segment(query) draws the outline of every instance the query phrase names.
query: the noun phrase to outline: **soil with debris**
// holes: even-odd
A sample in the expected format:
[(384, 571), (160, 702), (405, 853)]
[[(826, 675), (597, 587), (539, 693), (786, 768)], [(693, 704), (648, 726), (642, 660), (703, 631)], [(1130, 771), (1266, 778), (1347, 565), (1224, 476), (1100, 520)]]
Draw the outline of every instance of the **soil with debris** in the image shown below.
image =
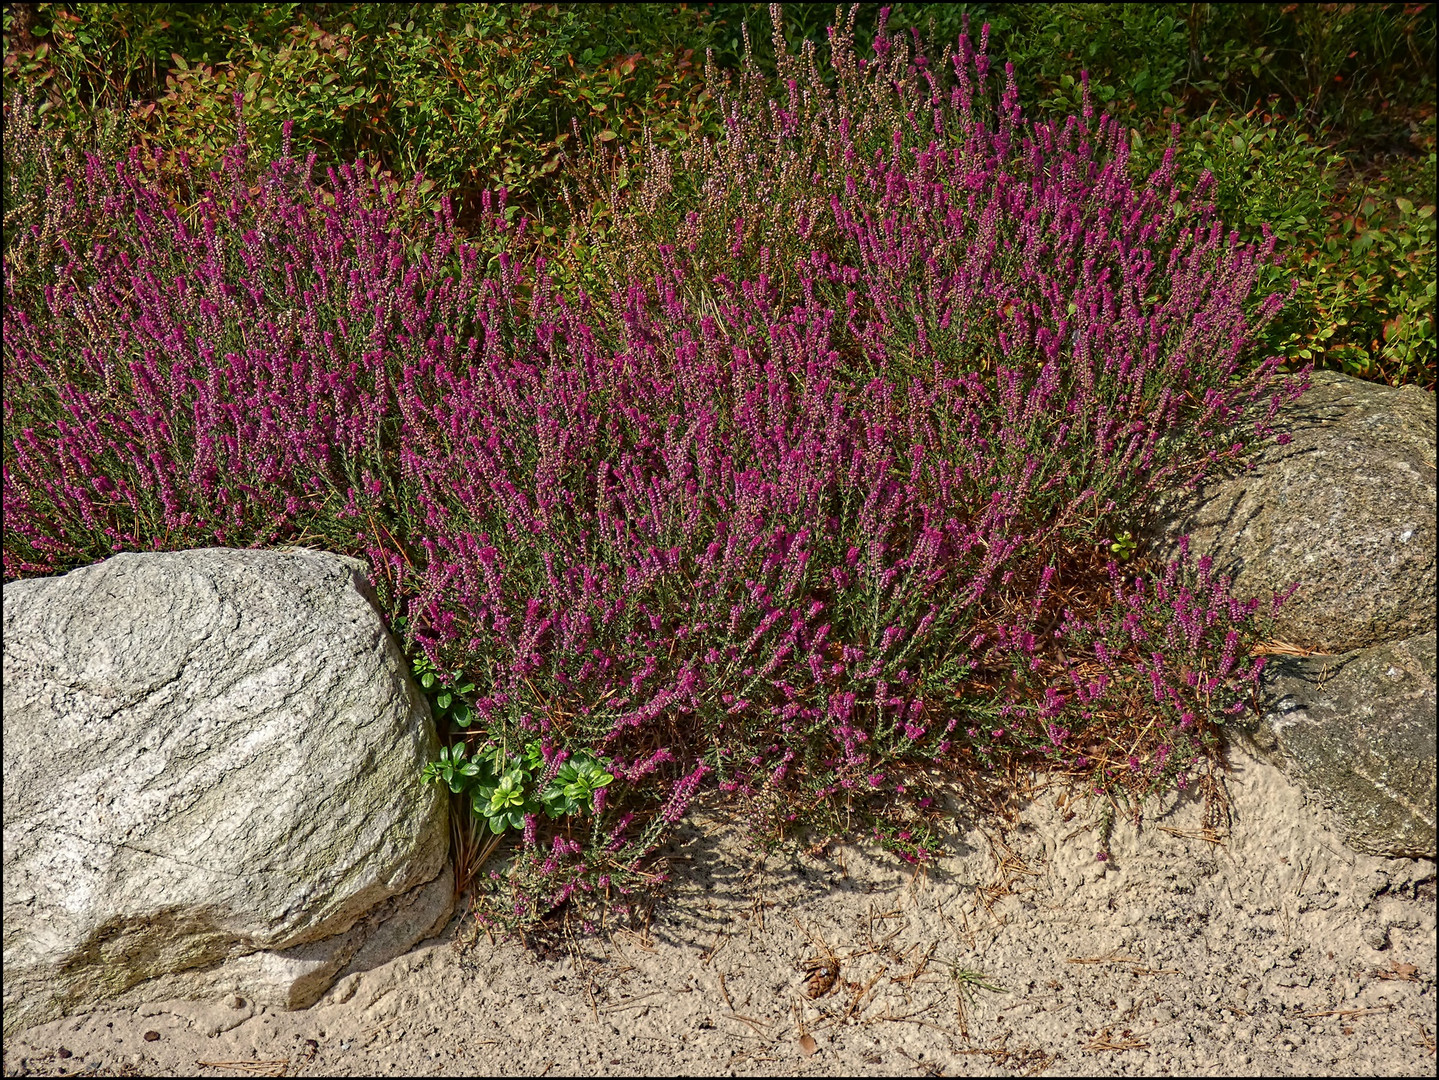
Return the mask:
[(442, 937), (385, 966), (345, 979), (316, 1007), (296, 1013), (257, 1009), (237, 997), (221, 1003), (173, 1002), (67, 1018), (19, 1033), (3, 1044), (4, 1075), (524, 1075), (975, 1074), (1435, 1075), (1435, 863), (1370, 857), (1350, 852), (1280, 772), (1235, 750), (1230, 753), (1226, 814), (1191, 790), (1147, 811), (1140, 828), (1122, 818), (1115, 824), (1107, 862), (1096, 859), (1099, 806), (1065, 799), (1057, 786), (1038, 793), (1007, 821), (964, 819), (946, 858), (925, 874), (876, 851), (849, 847), (818, 856), (795, 846), (756, 866), (737, 830), (701, 818), (674, 851), (672, 884), (645, 932), (615, 931), (564, 945), (547, 955), (473, 936), (474, 923), (457, 915)]

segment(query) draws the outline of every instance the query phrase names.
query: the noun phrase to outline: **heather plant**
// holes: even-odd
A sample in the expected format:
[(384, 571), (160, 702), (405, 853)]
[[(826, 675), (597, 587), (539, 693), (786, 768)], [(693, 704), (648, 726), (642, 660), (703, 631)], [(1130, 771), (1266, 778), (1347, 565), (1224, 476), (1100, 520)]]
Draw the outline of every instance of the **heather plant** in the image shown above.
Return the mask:
[(681, 16), (635, 13), (627, 4), (601, 18), (570, 5), (415, 4), (227, 5), (217, 12), (185, 4), (38, 4), (38, 12), (6, 10), (6, 98), (22, 90), (68, 129), (101, 112), (125, 112), (143, 148), (166, 150), (165, 172), (178, 181), (176, 154), (183, 149), (201, 176), (214, 169), (236, 133), (232, 94), (241, 92), (250, 143), (266, 160), (278, 153), (286, 120), (302, 153), (314, 150), (322, 167), (365, 157), (377, 176), (427, 175), (422, 208), (434, 210), (441, 191), (451, 193), (464, 223), (482, 188), (499, 183), (532, 211), (543, 200), (573, 123), (596, 141), (637, 140), (646, 125), (660, 143), (682, 142), (704, 127), (708, 109), (684, 33), (670, 33), (668, 46), (632, 34), (637, 18), (653, 36), (695, 25), (697, 13)]
[(722, 99), (726, 137), (683, 161), (698, 170), (683, 217), (664, 214), (684, 175), (655, 147), (595, 248), (612, 262), (609, 297), (558, 291), (546, 261), (515, 258), (528, 227), (486, 193), (479, 237), (460, 236), (447, 200), (421, 236), (404, 236), (388, 216), (401, 202), (358, 165), (330, 171), (328, 189), (288, 149), (251, 184), (244, 128), (188, 224), (145, 177), (138, 148), (120, 162), (89, 155), (75, 205), (84, 222), (113, 221), (114, 234), (84, 250), (60, 237), (67, 261), (43, 292), (5, 286), (4, 576), (52, 573), (124, 550), (307, 543), (367, 559), (382, 608), (448, 693), (459, 692), (474, 715), (429, 777), (471, 792), (471, 807), (519, 837), (507, 874), (488, 878), (484, 917), (523, 926), (563, 903), (618, 902), (658, 879), (644, 861), (699, 798), (729, 797), (767, 838), (800, 824), (875, 835), (911, 859), (930, 857), (945, 780), (1022, 763), (1074, 772), (1101, 793), (1143, 794), (1203, 773), (1226, 719), (1247, 707), (1264, 661), (1250, 653), (1283, 596), (1237, 599), (1206, 561), (1154, 565), (1131, 525), (1155, 492), (1240, 463), (1304, 386), (1246, 350), (1281, 298), (1249, 299), (1271, 247), (1242, 245), (1198, 198), (1177, 201), (1173, 154), (1140, 184), (1129, 177), (1126, 135), (1106, 116), (1025, 123), (1010, 71), (1001, 86), (967, 36), (938, 63), (883, 35), (863, 67), (844, 27), (832, 39), (833, 91), (817, 76), (814, 50), (784, 60), (787, 103), (770, 102), (752, 72)]
[[(1256, 355), (1282, 354), (1296, 367), (1309, 361), (1366, 378), (1433, 385), (1426, 311), (1424, 206), (1432, 204), (1432, 184), (1405, 185), (1396, 177), (1381, 193), (1370, 183), (1351, 187), (1346, 175), (1378, 140), (1393, 138), (1426, 109), (1432, 131), (1432, 96), (1413, 92), (1431, 76), (1432, 15), (1383, 4), (1329, 22), (1272, 5), (1250, 5), (1248, 14), (1175, 5), (1059, 5), (997, 5), (992, 13), (1000, 49), (1016, 61), (1016, 86), (1042, 115), (1059, 117), (1092, 104), (1133, 120), (1131, 166), (1141, 180), (1158, 168), (1168, 140), (1178, 151), (1179, 187), (1186, 202), (1205, 171), (1214, 178), (1202, 198), (1247, 241), (1261, 243), (1267, 225), (1285, 257), (1282, 265), (1265, 268), (1259, 293), (1298, 286), (1282, 317), (1258, 332)], [(748, 61), (750, 83), (761, 100), (774, 96), (770, 80), (784, 49), (719, 48), (715, 54)], [(628, 239), (613, 264), (626, 269), (655, 263), (658, 239), (675, 232), (672, 219)], [(592, 237), (609, 232), (616, 193), (599, 184), (581, 189)], [(672, 217), (699, 209), (687, 198), (698, 152), (675, 160), (676, 186), (665, 198)], [(815, 39), (814, 5), (787, 5), (784, 31)], [(1388, 212), (1348, 238), (1330, 226), (1333, 218), (1354, 222), (1364, 201)], [(959, 13), (899, 4), (896, 12), (914, 24), (930, 14), (957, 29)], [(627, 161), (614, 168), (585, 167), (581, 175), (629, 178)], [(752, 14), (759, 5), (717, 5), (716, 14), (738, 25), (741, 7)], [(794, 177), (778, 205), (793, 205), (808, 194)], [(806, 76), (836, 84), (834, 68)], [(1099, 74), (1085, 82), (1072, 73), (1085, 65)], [(1396, 209), (1401, 198), (1420, 211), (1411, 217)], [(1314, 67), (1313, 43), (1331, 58)], [(707, 75), (717, 86), (723, 77), (712, 64)], [(1303, 58), (1306, 66), (1296, 76), (1288, 70)], [(1125, 56), (1142, 41), (1144, 56)], [(1420, 140), (1419, 163), (1431, 152)], [(1175, 122), (1180, 124), (1179, 138), (1168, 138)], [(1402, 81), (1418, 70), (1418, 82)]]
[[(1101, 107), (1125, 111), (1138, 123), (1171, 109), (1197, 118), (1217, 105), (1220, 112), (1239, 117), (1260, 108), (1297, 117), (1313, 137), (1325, 133), (1347, 148), (1390, 143), (1416, 109), (1433, 110), (1436, 12), (1432, 4), (1371, 4), (1005, 3), (976, 5), (899, 3), (894, 5), (886, 23), (906, 33), (916, 29), (932, 41), (953, 41), (972, 14), (991, 26), (990, 51), (1014, 63), (1019, 92), (1034, 112), (1067, 115), (1079, 104), (1072, 84), (1078, 70), (1089, 70), (1093, 100)], [(705, 37), (720, 68), (736, 68), (745, 60), (745, 31), (755, 37), (754, 57), (766, 74), (775, 74), (776, 55), (764, 39), (770, 22), (764, 3), (713, 3)], [(784, 4), (783, 29), (790, 43), (810, 40), (823, 48), (835, 8), (819, 3)], [(881, 7), (863, 4), (854, 26), (864, 44), (876, 36)]]
[(58, 239), (62, 236), (74, 238), (77, 219), (73, 194), (73, 177), (83, 171), (83, 155), (87, 151), (113, 157), (129, 145), (127, 125), (122, 117), (114, 113), (102, 114), (91, 128), (67, 130), (40, 124), (36, 104), (18, 93), (5, 103), (3, 150), (3, 244), (7, 259), (7, 274), (15, 274), (32, 287), (44, 287), (60, 254)]
[[(413, 198), (391, 208), (391, 221), (407, 235), (437, 207), (441, 191), (451, 195), (462, 234), (479, 214), (479, 190), (496, 182), (506, 185), (512, 214), (523, 205), (536, 220), (526, 239), (529, 249), (554, 248), (561, 242), (551, 187), (567, 140), (592, 140), (600, 146), (639, 142), (643, 134), (663, 145), (680, 144), (708, 128), (711, 111), (688, 41), (701, 13), (622, 4), (607, 12), (556, 5), (229, 5), (218, 14), (190, 5), (59, 4), (5, 8), (5, 99), (23, 99), (33, 128), (37, 111), (49, 139), (96, 125), (120, 126), (144, 152), (141, 162), (193, 228), (197, 226), (190, 176), (207, 177), (236, 136), (233, 94), (240, 91), (253, 157), (266, 160), (278, 153), (286, 117), (300, 153), (313, 149), (321, 167), (364, 156), (370, 173), (387, 188), (421, 168), (427, 175)], [(11, 150), (12, 132), (6, 127), (6, 176), (35, 172), (26, 149)], [(566, 263), (565, 281), (593, 287), (582, 252)], [(31, 286), (42, 288), (52, 261), (33, 272), (29, 260), (15, 259), (13, 273), (39, 275)], [(16, 217), (23, 232), (38, 223), (23, 212)], [(49, 199), (42, 185), (24, 205)]]
[[(382, 181), (422, 166), (428, 177), (413, 213), (429, 214), (443, 190), (452, 192), (462, 233), (478, 213), (478, 190), (499, 179), (535, 219), (527, 247), (547, 251), (558, 288), (605, 291), (590, 243), (567, 240), (550, 196), (564, 145), (578, 162), (586, 145), (642, 147), (644, 129), (661, 146), (681, 146), (702, 133), (717, 134), (711, 102), (693, 58), (711, 44), (720, 65), (742, 61), (746, 33), (767, 20), (763, 5), (589, 5), (582, 18), (567, 6), (228, 5), (220, 13), (191, 5), (41, 4), (5, 9), (6, 100), (20, 89), (64, 132), (121, 124), (146, 146), (166, 149), (164, 161), (145, 160), (180, 203), (186, 199), (178, 149), (204, 177), (233, 138), (232, 91), (243, 91), (253, 147), (267, 157), (278, 151), (282, 118), (294, 120), (297, 144), (316, 149), (322, 166), (363, 154)], [(1396, 198), (1422, 209), (1434, 199), (1396, 182), (1389, 190), (1329, 191), (1333, 205), (1313, 213), (1315, 197), (1334, 188), (1333, 153), (1388, 151), (1417, 113), (1432, 112), (1433, 8), (1422, 5), (1166, 5), (986, 5), (995, 50), (1015, 62), (1018, 91), (1034, 111), (1060, 118), (1084, 103), (1074, 72), (1084, 66), (1095, 105), (1131, 117), (1145, 137), (1132, 157), (1145, 176), (1156, 166), (1170, 119), (1182, 123), (1180, 173), (1214, 172), (1217, 214), (1251, 240), (1267, 222), (1291, 257), (1259, 283), (1261, 293), (1297, 277), (1299, 289), (1281, 319), (1263, 331), (1259, 350), (1387, 381), (1432, 384), (1432, 346), (1423, 284), (1424, 218), (1396, 212)], [(899, 4), (892, 20), (903, 29), (930, 25), (951, 41), (961, 25), (963, 6)], [(788, 39), (823, 42), (832, 7), (792, 3), (782, 13)], [(750, 59), (769, 78), (779, 59), (762, 34)], [(1335, 212), (1366, 227), (1349, 238), (1326, 226)], [(878, 23), (878, 8), (857, 13), (867, 39)], [(1262, 110), (1292, 114), (1300, 122), (1255, 122)], [(7, 176), (29, 166), (7, 151)], [(1359, 213), (1361, 204), (1375, 198), (1385, 211)], [(832, 89), (836, 73), (822, 66), (817, 75)]]
[[(1037, 296), (1055, 286), (1070, 294), (1071, 282), (1038, 283), (1041, 257), (1069, 258), (1081, 270), (1082, 256), (1045, 236), (1039, 220), (1017, 229), (1022, 212), (1006, 204), (1022, 198), (1031, 218), (1046, 213), (1024, 182), (1055, 194), (1067, 184), (1123, 183), (1131, 134), (1086, 103), (1083, 116), (1022, 130), (1014, 73), (1008, 69), (992, 135), (981, 126), (989, 61), (962, 36), (959, 51), (937, 58), (910, 52), (907, 35), (876, 39), (877, 59), (868, 65), (854, 54), (848, 30), (836, 28), (832, 63), (837, 85), (832, 93), (822, 84), (814, 48), (807, 42), (800, 57), (788, 54), (775, 12), (775, 45), (788, 95), (784, 104), (768, 96), (769, 83), (753, 64), (743, 68), (736, 87), (718, 70), (707, 71), (727, 126), (725, 139), (676, 154), (655, 148), (632, 180), (623, 159), (619, 173), (630, 189), (592, 187), (582, 193), (590, 249), (603, 257), (613, 287), (683, 274), (689, 290), (713, 294), (718, 303), (737, 294), (736, 279), (765, 280), (783, 304), (796, 296), (802, 278), (842, 310), (856, 338), (887, 340), (880, 367), (936, 354), (984, 353), (963, 340), (940, 351), (929, 336), (947, 335), (959, 312), (942, 308), (962, 297), (966, 316), (957, 325), (1006, 338), (1010, 318), (1035, 332), (1016, 280)], [(1213, 173), (1201, 173), (1195, 186), (1182, 176), (1171, 144), (1134, 197), (1133, 218), (1151, 217), (1145, 237), (1163, 244), (1208, 228), (1217, 247), (1224, 238), (1206, 198), (1215, 191)], [(982, 199), (993, 200), (992, 225), (977, 259), (966, 245), (970, 234), (950, 228), (965, 207), (969, 223), (984, 217)], [(1072, 296), (1045, 333), (1057, 353), (1084, 307)], [(1253, 329), (1260, 332), (1279, 305), (1273, 296)], [(1071, 242), (1086, 236), (1082, 222), (1073, 222)], [(1273, 237), (1254, 266), (1268, 264)], [(889, 307), (882, 314), (866, 307), (873, 300)], [(925, 295), (936, 284), (949, 295)], [(941, 206), (952, 220), (934, 218)]]

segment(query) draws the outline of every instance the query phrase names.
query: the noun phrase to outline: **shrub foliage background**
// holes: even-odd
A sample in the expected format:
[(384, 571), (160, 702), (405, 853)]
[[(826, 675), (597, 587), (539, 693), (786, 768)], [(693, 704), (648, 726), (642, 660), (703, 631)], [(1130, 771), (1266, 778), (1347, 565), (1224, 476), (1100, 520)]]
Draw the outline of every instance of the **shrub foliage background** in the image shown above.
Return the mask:
[[(1205, 563), (1159, 566), (1121, 540), (1155, 490), (1241, 463), (1306, 381), (1280, 372), (1327, 360), (1379, 377), (1433, 383), (1433, 203), (1404, 197), (1385, 211), (1372, 187), (1352, 215), (1330, 222), (1343, 153), (1259, 111), (1184, 117), (1194, 95), (1234, 93), (1239, 61), (1215, 29), (1228, 76), (1194, 77), (1200, 25), (1190, 21), (1184, 79), (1158, 49), (1143, 80), (1124, 49), (1091, 51), (1108, 83), (1005, 66), (965, 33), (936, 52), (877, 12), (869, 50), (856, 49), (857, 9), (819, 49), (805, 33), (808, 5), (774, 15), (760, 49), (746, 7), (613, 9), (593, 22), (562, 6), (417, 5), (405, 20), (371, 5), (231, 5), (219, 17), (170, 4), (7, 7), (5, 182), (4, 578), (63, 571), (123, 551), (304, 543), (361, 556), (417, 663), (443, 675), (448, 737), (500, 762), (523, 751), (541, 785), (578, 759), (615, 776), (558, 821), (526, 812), (509, 875), (492, 879), (484, 917), (525, 926), (560, 904), (632, 890), (655, 879), (645, 860), (698, 796), (738, 799), (755, 834), (773, 838), (794, 822), (872, 833), (911, 858), (928, 858), (945, 783), (1024, 762), (1069, 772), (1103, 795), (1133, 796), (1203, 775), (1225, 716), (1246, 707), (1264, 661), (1250, 654), (1283, 597), (1233, 598)], [(1095, 13), (1054, 4), (1048, 14), (995, 14), (1019, 54)], [(1315, 68), (1303, 106), (1311, 123), (1336, 115), (1328, 68)], [(1432, 16), (1377, 4), (1410, 41), (1432, 33)], [(1379, 309), (1382, 335), (1352, 357), (1342, 346)], [(1258, 81), (1280, 50), (1248, 60)], [(147, 93), (123, 113), (101, 103)], [(690, 42), (719, 46), (702, 67)], [(738, 40), (739, 73), (719, 62)]]
[[(449, 192), (462, 233), (473, 231), (482, 189), (504, 183), (511, 207), (537, 217), (530, 241), (571, 263), (570, 275), (589, 286), (588, 251), (567, 245), (559, 196), (566, 168), (599, 147), (639, 154), (645, 125), (659, 146), (680, 148), (719, 129), (704, 69), (707, 49), (721, 71), (739, 68), (747, 33), (762, 73), (776, 71), (769, 12), (764, 4), (231, 4), (217, 10), (182, 4), (38, 4), (5, 5), (4, 81), (7, 123), (17, 122), (11, 99), (19, 91), (47, 122), (50, 135), (79, 151), (110, 135), (110, 145), (142, 144), (167, 151), (155, 168), (172, 191), (183, 182), (173, 153), (185, 148), (203, 178), (235, 138), (232, 92), (241, 89), (258, 161), (275, 156), (288, 118), (300, 156), (314, 150), (322, 168), (364, 157), (377, 176), (407, 180), (420, 168), (431, 185), (413, 212), (422, 218)], [(1205, 167), (1215, 174), (1217, 211), (1252, 242), (1266, 221), (1279, 235), (1286, 262), (1268, 272), (1262, 288), (1300, 288), (1258, 344), (1262, 350), (1388, 383), (1435, 383), (1434, 277), (1435, 129), (1435, 7), (1423, 4), (1052, 4), (897, 4), (889, 17), (890, 29), (933, 28), (932, 40), (953, 42), (966, 15), (991, 25), (990, 52), (1014, 62), (1021, 99), (1037, 116), (1079, 108), (1079, 70), (1088, 69), (1094, 102), (1134, 127), (1136, 175), (1153, 171), (1175, 121), (1181, 124), (1181, 182), (1192, 182)], [(18, 272), (45, 272), (44, 253), (12, 250), (44, 203), (35, 152), (6, 152), (6, 247)], [(786, 40), (824, 45), (834, 6), (805, 2), (783, 8)], [(855, 23), (859, 53), (867, 58), (881, 8), (861, 4)]]

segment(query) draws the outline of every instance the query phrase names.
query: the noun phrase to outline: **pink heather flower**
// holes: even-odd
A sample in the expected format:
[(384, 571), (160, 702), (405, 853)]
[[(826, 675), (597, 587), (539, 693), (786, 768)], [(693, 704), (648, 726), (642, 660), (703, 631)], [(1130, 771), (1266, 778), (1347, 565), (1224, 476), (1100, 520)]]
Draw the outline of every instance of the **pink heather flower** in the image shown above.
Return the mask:
[(700, 764), (696, 769), (676, 783), (669, 799), (661, 813), (665, 821), (672, 823), (679, 821), (683, 816), (694, 796), (704, 776), (712, 770), (706, 765)]

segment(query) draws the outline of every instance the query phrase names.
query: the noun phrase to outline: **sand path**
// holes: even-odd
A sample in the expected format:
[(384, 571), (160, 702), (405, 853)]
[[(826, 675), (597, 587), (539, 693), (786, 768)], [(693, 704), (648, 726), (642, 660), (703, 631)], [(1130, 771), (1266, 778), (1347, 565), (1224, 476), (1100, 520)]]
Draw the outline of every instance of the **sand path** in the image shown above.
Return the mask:
[(701, 818), (676, 847), (672, 885), (645, 933), (607, 932), (541, 956), (508, 943), (462, 945), (474, 924), (457, 916), (442, 936), (390, 964), (345, 980), (310, 1011), (276, 1012), (237, 1000), (217, 1005), (176, 1002), (68, 1018), (22, 1032), (4, 1044), (5, 1075), (837, 1075), (1041, 1075), (1129, 1074), (1433, 1076), (1435, 1072), (1435, 867), (1433, 861), (1373, 858), (1348, 851), (1280, 772), (1235, 750), (1230, 757), (1228, 833), (1217, 846), (1203, 839), (1205, 804), (1192, 792), (1152, 809), (1139, 830), (1123, 819), (1115, 826), (1109, 863), (1095, 861), (1097, 806), (1057, 805), (1058, 787), (1040, 792), (1008, 822), (962, 823), (948, 857), (925, 877), (879, 852), (848, 848), (817, 858), (793, 846), (756, 868), (735, 829)]

